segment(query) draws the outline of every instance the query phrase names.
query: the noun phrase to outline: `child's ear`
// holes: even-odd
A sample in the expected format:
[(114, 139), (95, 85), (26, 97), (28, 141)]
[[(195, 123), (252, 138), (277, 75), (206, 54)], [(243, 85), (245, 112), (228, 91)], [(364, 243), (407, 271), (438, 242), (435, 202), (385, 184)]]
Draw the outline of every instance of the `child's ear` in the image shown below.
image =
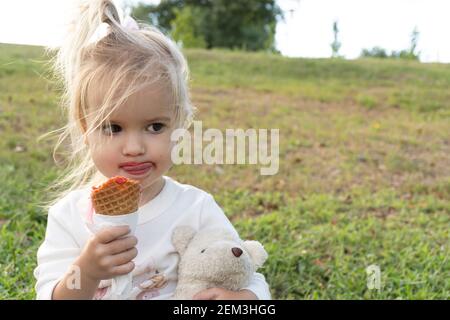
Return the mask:
[(173, 232), (172, 237), (172, 243), (177, 251), (178, 251), (180, 255), (183, 255), (189, 243), (193, 238), (194, 237), (196, 232), (192, 227), (186, 226), (177, 226)]
[(255, 269), (257, 269), (261, 267), (267, 259), (268, 258), (268, 254), (261, 243), (257, 241), (244, 241), (243, 245), (250, 255), (255, 265)]

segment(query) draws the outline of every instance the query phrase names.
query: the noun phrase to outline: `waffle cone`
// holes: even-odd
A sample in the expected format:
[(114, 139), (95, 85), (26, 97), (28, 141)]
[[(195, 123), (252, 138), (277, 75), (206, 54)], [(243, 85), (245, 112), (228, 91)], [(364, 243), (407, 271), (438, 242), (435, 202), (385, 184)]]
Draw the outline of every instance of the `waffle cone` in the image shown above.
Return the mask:
[(118, 176), (111, 178), (107, 181), (98, 187), (93, 187), (91, 193), (92, 204), (96, 213), (106, 215), (122, 215), (132, 213), (137, 211), (139, 207), (140, 194), (141, 192), (139, 183), (137, 181)]

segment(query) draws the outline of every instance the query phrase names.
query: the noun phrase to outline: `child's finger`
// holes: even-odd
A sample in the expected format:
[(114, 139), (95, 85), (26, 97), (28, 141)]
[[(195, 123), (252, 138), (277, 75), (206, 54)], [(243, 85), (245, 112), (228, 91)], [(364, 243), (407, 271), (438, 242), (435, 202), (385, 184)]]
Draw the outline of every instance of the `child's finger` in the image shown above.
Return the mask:
[(123, 275), (132, 272), (135, 267), (135, 265), (133, 261), (131, 261), (127, 263), (119, 266), (114, 267), (112, 273), (117, 276), (118, 275)]
[(136, 248), (133, 248), (131, 249), (116, 255), (112, 256), (113, 260), (112, 260), (114, 265), (119, 266), (125, 264), (129, 262), (137, 256), (138, 252)]
[(126, 236), (128, 237), (118, 239), (107, 244), (107, 252), (112, 255), (118, 254), (122, 252), (126, 251), (136, 246), (137, 244), (137, 238), (134, 236)]
[(127, 226), (119, 226), (117, 227), (111, 227), (105, 228), (98, 232), (96, 236), (99, 242), (105, 244), (110, 242), (116, 239), (129, 233), (131, 229)]

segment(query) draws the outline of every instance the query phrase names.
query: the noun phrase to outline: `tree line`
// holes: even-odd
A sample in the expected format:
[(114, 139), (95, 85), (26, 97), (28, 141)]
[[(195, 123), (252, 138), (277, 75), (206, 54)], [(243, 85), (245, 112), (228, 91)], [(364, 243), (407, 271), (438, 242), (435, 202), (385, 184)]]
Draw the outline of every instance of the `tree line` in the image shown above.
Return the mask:
[[(237, 49), (249, 51), (267, 51), (279, 53), (275, 47), (275, 35), (276, 23), (284, 18), (281, 8), (277, 5), (275, 0), (161, 0), (159, 4), (146, 4), (140, 3), (132, 8), (131, 14), (138, 19), (149, 22), (168, 34), (184, 48), (222, 48)], [(411, 34), (410, 47), (404, 50), (388, 52), (384, 49), (377, 46), (370, 49), (363, 49), (359, 57), (394, 58), (418, 60), (421, 52), (417, 52), (417, 46), (419, 33), (416, 27)], [(342, 45), (339, 39), (339, 31), (338, 22), (334, 21), (332, 28), (334, 37), (331, 47), (333, 58), (343, 57), (338, 53)]]

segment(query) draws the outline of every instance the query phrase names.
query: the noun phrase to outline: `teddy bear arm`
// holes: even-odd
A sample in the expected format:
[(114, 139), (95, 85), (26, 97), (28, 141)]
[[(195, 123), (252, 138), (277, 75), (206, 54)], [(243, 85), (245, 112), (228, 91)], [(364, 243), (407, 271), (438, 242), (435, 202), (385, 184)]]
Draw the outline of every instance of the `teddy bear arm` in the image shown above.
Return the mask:
[(176, 299), (186, 299), (188, 300), (193, 299), (194, 295), (203, 290), (213, 287), (210, 283), (206, 281), (194, 280), (189, 280), (185, 281), (179, 281), (175, 292), (174, 297)]

